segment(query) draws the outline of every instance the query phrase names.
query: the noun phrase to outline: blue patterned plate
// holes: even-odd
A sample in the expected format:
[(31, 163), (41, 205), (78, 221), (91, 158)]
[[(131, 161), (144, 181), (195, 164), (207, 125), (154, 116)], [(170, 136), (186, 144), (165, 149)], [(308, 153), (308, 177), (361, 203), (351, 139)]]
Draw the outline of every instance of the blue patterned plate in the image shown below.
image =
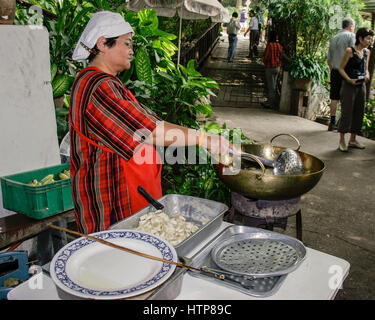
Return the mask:
[[(64, 291), (75, 296), (92, 299), (118, 299), (127, 298), (141, 294), (156, 288), (168, 279), (173, 273), (177, 266), (153, 260), (104, 245), (95, 241), (82, 237), (69, 243), (57, 252), (50, 264), (50, 274), (55, 284)], [(132, 230), (108, 230), (91, 234), (92, 236), (147, 254), (176, 262), (177, 256), (174, 247), (164, 240), (151, 234)]]

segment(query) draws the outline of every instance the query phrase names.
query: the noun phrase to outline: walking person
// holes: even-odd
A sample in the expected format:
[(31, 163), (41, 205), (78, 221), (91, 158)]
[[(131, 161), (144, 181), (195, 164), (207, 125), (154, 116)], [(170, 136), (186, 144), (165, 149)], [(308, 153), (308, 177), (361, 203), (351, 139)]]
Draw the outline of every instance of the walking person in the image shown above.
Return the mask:
[(355, 21), (351, 18), (347, 18), (343, 19), (342, 24), (342, 30), (331, 39), (329, 44), (328, 59), (328, 63), (330, 70), (330, 97), (331, 101), (330, 106), (330, 122), (328, 127), (328, 131), (332, 131), (336, 124), (336, 116), (337, 106), (340, 99), (340, 94), (342, 82), (342, 78), (338, 70), (343, 56), (346, 49), (355, 45), (355, 36), (354, 32), (355, 28)]
[(241, 28), (241, 32), (245, 32), (246, 28), (246, 19), (247, 21), (246, 13), (245, 9), (243, 9), (240, 14), (240, 20)]
[(257, 43), (259, 40), (259, 26), (258, 19), (256, 18), (254, 10), (250, 10), (250, 17), (251, 17), (248, 29), (245, 32), (244, 36), (246, 37), (247, 33), (251, 32), (250, 33), (249, 51), (249, 55), (248, 58), (253, 58), (253, 57), (258, 55), (258, 52)]
[(229, 44), (228, 51), (227, 61), (229, 62), (233, 62), (237, 45), (238, 40), (237, 35), (241, 28), (241, 24), (238, 20), (238, 14), (237, 12), (233, 12), (232, 17), (227, 27), (227, 31)]
[[(341, 106), (342, 111), (341, 118), (338, 129), (340, 135), (339, 146), (339, 151), (347, 152), (349, 147), (361, 149), (366, 147), (356, 140), (356, 135), (360, 134), (362, 126), (366, 96), (366, 89), (365, 82), (370, 80), (368, 68), (369, 60), (369, 50), (367, 49), (372, 42), (374, 32), (366, 28), (360, 28), (356, 34), (356, 41), (354, 46), (346, 49), (339, 68), (339, 71), (344, 80), (342, 85)], [(345, 133), (350, 133), (350, 137), (348, 145), (346, 145), (345, 138)]]
[(268, 99), (267, 102), (263, 102), (261, 103), (263, 107), (268, 108), (278, 109), (276, 98), (276, 84), (278, 75), (280, 71), (281, 61), (282, 56), (287, 59), (289, 58), (285, 54), (281, 45), (277, 40), (277, 36), (275, 31), (269, 31), (269, 40), (265, 50), (265, 52), (263, 60), (265, 68), (265, 74), (267, 89), (267, 95)]

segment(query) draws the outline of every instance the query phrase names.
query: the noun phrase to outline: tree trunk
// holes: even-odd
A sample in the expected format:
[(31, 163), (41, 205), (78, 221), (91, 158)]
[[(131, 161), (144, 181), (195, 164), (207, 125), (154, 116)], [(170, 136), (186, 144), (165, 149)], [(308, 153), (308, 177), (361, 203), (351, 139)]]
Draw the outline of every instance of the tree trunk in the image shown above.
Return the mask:
[(16, 6), (16, 4), (15, 0), (0, 0), (0, 24), (13, 24), (15, 16)]
[(272, 19), (272, 23), (270, 27), (270, 29), (275, 31), (279, 40), (280, 43), (283, 47), (287, 56), (290, 58), (294, 57), (296, 53), (297, 40), (297, 36), (295, 28), (291, 27), (287, 22), (288, 21), (278, 20)]
[[(369, 58), (369, 68), (370, 80), (366, 85), (366, 98), (367, 100), (371, 98), (370, 96), (371, 88), (372, 81), (375, 68), (375, 47), (374, 44), (371, 48), (371, 50)], [(375, 20), (374, 14), (372, 14), (372, 29), (374, 28), (374, 24)]]

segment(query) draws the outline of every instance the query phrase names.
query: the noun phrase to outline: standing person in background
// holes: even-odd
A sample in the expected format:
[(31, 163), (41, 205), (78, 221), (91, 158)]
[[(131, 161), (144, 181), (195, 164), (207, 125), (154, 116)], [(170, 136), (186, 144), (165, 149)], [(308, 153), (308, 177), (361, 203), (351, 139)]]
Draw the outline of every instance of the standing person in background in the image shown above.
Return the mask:
[(248, 58), (253, 58), (253, 56), (257, 56), (258, 54), (257, 43), (259, 40), (259, 26), (258, 19), (256, 18), (254, 10), (250, 10), (250, 17), (251, 17), (250, 21), (249, 26), (244, 35), (246, 38), (247, 33), (250, 32), (249, 54)]
[[(356, 41), (354, 46), (346, 49), (339, 68), (339, 71), (344, 80), (342, 85), (341, 106), (342, 111), (340, 123), (338, 129), (340, 135), (339, 146), (339, 151), (347, 152), (349, 147), (360, 149), (364, 149), (366, 147), (356, 140), (356, 135), (361, 133), (364, 112), (366, 93), (366, 89), (365, 82), (369, 81), (370, 77), (368, 69), (370, 51), (367, 49), (373, 40), (374, 32), (366, 28), (360, 28), (356, 34)], [(345, 133), (350, 133), (350, 139), (347, 147), (345, 140)]]
[(233, 12), (232, 17), (227, 27), (227, 31), (229, 44), (228, 51), (227, 61), (229, 62), (233, 62), (238, 40), (237, 35), (241, 28), (241, 24), (238, 20), (238, 14), (237, 12)]
[(240, 20), (241, 28), (241, 32), (244, 32), (246, 29), (246, 21), (247, 17), (246, 16), (246, 12), (244, 8), (240, 14)]
[(277, 41), (276, 31), (270, 31), (269, 36), (269, 40), (265, 50), (265, 54), (263, 60), (265, 68), (265, 75), (267, 87), (268, 95), (268, 101), (261, 103), (265, 108), (272, 108), (277, 109), (276, 98), (276, 85), (277, 77), (280, 71), (281, 61), (281, 57), (288, 59), (284, 53), (283, 48)]
[(328, 131), (332, 131), (336, 124), (336, 112), (338, 103), (340, 99), (340, 95), (342, 80), (342, 78), (338, 70), (340, 66), (341, 61), (345, 51), (349, 47), (353, 47), (355, 43), (355, 36), (354, 32), (355, 28), (355, 21), (349, 17), (342, 20), (342, 30), (337, 34), (330, 40), (328, 55), (328, 63), (330, 70), (330, 82), (331, 80), (330, 97), (331, 101), (330, 106), (330, 123), (328, 127)]

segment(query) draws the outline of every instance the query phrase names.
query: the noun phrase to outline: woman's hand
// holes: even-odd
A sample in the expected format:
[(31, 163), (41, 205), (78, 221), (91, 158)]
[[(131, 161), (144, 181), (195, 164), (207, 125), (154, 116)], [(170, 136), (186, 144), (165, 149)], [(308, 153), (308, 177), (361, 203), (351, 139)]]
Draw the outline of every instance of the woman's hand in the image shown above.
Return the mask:
[(227, 154), (232, 150), (232, 151), (236, 151), (236, 148), (231, 144), (229, 140), (222, 136), (216, 135), (207, 134), (202, 145), (205, 148), (212, 154), (222, 155)]
[(348, 83), (354, 86), (358, 85), (357, 80), (358, 79), (353, 79), (349, 78), (347, 81)]

